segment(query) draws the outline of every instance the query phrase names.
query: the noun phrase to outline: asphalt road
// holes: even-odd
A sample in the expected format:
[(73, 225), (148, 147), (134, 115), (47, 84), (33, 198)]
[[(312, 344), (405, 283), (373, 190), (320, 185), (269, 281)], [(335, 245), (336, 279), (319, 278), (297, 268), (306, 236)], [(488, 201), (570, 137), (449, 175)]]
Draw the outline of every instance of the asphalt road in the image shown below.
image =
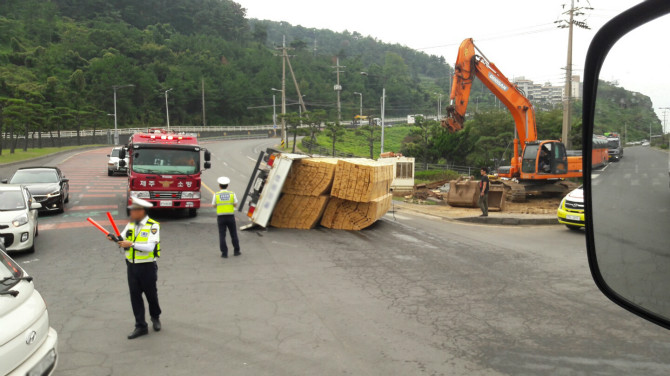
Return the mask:
[[(163, 331), (129, 342), (125, 337), (133, 327), (123, 258), (84, 218), (89, 215), (102, 220), (107, 209), (117, 213), (123, 209), (123, 177), (106, 177), (104, 150), (59, 157), (55, 160), (72, 179), (73, 199), (64, 216), (42, 216), (36, 254), (15, 257), (36, 278), (35, 283), (48, 303), (52, 326), (60, 333), (60, 362), (57, 375), (548, 375), (619, 375), (626, 374), (667, 375), (670, 371), (670, 333), (627, 313), (605, 299), (592, 283), (586, 261), (583, 235), (558, 226), (485, 226), (450, 222), (423, 215), (389, 215), (364, 232), (347, 232), (323, 229), (307, 231), (273, 229), (241, 233), (242, 257), (220, 259), (213, 208), (203, 208), (197, 218), (157, 216), (162, 224), (162, 256), (159, 265), (159, 295), (163, 311)], [(204, 182), (213, 189), (217, 176), (225, 174), (233, 178), (232, 188), (241, 194), (259, 150), (274, 143), (271, 139), (208, 143), (214, 155), (214, 167), (205, 173)], [(206, 190), (204, 202), (212, 200)]]
[(668, 231), (670, 227), (670, 192), (668, 170), (670, 156), (669, 152), (647, 147), (637, 146), (626, 148), (624, 159), (617, 163), (611, 164), (593, 180), (594, 230), (598, 260), (605, 279), (611, 287), (630, 300), (650, 309), (662, 313), (670, 319), (670, 272), (670, 246), (668, 242)]

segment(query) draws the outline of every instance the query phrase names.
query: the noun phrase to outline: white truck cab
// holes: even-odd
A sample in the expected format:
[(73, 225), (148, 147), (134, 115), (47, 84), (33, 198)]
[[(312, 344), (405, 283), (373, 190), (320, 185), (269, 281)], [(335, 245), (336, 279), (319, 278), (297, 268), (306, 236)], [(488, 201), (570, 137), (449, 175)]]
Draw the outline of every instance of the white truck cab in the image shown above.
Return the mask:
[(45, 302), (34, 286), (32, 279), (20, 266), (5, 253), (4, 247), (0, 244), (0, 375), (19, 376), (44, 376), (51, 375), (56, 367), (58, 358), (57, 349), (57, 332), (49, 326), (49, 318)]

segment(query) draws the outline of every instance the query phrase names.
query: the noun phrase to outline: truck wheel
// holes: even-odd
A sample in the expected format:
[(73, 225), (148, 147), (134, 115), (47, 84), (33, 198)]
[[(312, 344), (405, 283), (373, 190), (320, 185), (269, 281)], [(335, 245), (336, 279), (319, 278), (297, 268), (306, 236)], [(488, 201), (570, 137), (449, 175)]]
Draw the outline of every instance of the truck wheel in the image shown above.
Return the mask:
[(192, 218), (193, 218), (197, 216), (197, 209), (193, 208), (189, 209), (188, 210), (188, 216)]
[(570, 225), (566, 225), (567, 228), (573, 231), (580, 231), (581, 229), (581, 227), (579, 226)]
[(113, 172), (110, 170), (108, 170), (108, 176), (113, 176)]

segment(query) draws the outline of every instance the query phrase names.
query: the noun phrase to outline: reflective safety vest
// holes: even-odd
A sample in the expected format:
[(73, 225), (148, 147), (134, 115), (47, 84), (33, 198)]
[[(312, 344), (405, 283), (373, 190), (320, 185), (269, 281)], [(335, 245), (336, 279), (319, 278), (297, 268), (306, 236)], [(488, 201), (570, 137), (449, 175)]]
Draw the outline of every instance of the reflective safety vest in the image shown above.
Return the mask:
[(216, 203), (215, 201), (216, 207), (217, 215), (230, 215), (234, 214), (234, 209), (235, 194), (231, 191), (223, 190), (216, 193)]
[[(138, 234), (134, 233), (136, 226), (132, 224), (125, 235), (125, 239), (134, 243), (147, 243), (152, 230), (153, 225), (160, 226), (158, 222), (149, 218), (145, 224), (140, 228)], [(141, 263), (152, 262), (160, 256), (160, 242), (158, 242), (152, 252), (145, 252), (137, 251), (131, 246), (125, 253), (127, 260), (132, 263)]]

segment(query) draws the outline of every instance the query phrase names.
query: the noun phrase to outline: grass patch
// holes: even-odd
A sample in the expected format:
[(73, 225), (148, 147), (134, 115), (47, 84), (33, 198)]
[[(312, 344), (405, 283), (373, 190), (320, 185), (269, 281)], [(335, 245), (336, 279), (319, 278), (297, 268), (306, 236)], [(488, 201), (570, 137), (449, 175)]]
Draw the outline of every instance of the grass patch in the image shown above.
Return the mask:
[(450, 170), (429, 170), (425, 171), (415, 171), (415, 184), (419, 184), (433, 182), (443, 180), (456, 180), (460, 175), (458, 172)]
[[(362, 157), (370, 157), (368, 140), (366, 140), (369, 133), (357, 134), (355, 129), (346, 129), (341, 141), (336, 142), (336, 150), (342, 153), (351, 154)], [(396, 125), (392, 127), (385, 127), (384, 150), (387, 151), (400, 152), (403, 140), (410, 132), (412, 128), (405, 125)], [(331, 140), (322, 132), (317, 135), (317, 144), (331, 151)], [(374, 158), (378, 158), (380, 153), (381, 145), (381, 133), (378, 129), (374, 134), (378, 140), (374, 142)]]
[(28, 149), (28, 151), (24, 151), (21, 149), (16, 149), (14, 154), (10, 154), (8, 149), (3, 149), (2, 154), (0, 157), (0, 165), (10, 163), (22, 161), (31, 159), (62, 151), (74, 150), (94, 146), (105, 146), (103, 145), (87, 145), (83, 146), (54, 147), (38, 148)]

